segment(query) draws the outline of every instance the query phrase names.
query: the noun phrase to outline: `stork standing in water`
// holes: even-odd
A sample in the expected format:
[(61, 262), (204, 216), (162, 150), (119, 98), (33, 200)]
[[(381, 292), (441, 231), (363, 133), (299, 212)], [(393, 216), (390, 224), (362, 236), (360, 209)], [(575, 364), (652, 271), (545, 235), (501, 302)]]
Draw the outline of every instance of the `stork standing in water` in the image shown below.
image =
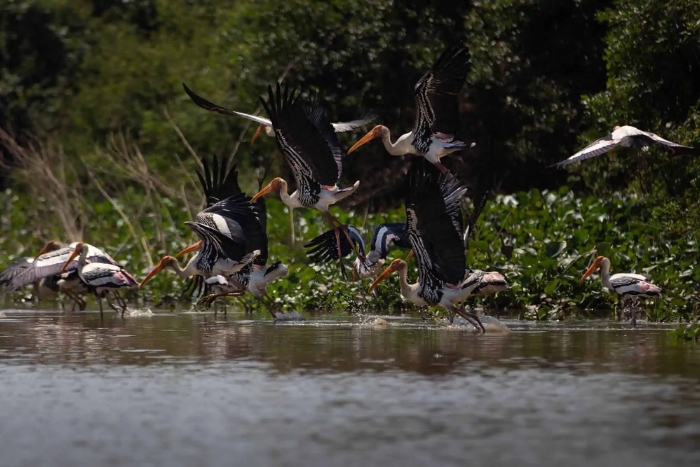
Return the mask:
[(111, 301), (108, 294), (110, 293), (114, 294), (123, 316), (127, 307), (126, 303), (119, 293), (117, 289), (138, 287), (138, 283), (128, 272), (121, 267), (117, 265), (102, 263), (88, 263), (88, 257), (90, 253), (90, 246), (82, 242), (78, 242), (67, 260), (62, 267), (61, 273), (64, 273), (68, 267), (78, 255), (77, 272), (80, 279), (85, 285), (88, 291), (93, 292), (98, 299), (100, 311), (100, 316), (103, 317), (102, 298), (107, 297), (108, 304), (116, 311), (119, 311)]
[(650, 282), (645, 276), (631, 273), (620, 273), (610, 276), (610, 260), (606, 257), (602, 256), (598, 256), (580, 279), (580, 285), (589, 276), (599, 269), (601, 270), (601, 279), (603, 287), (613, 291), (622, 296), (623, 310), (630, 299), (634, 303), (631, 308), (632, 318), (631, 322), (632, 326), (636, 326), (636, 314), (638, 306), (638, 297), (657, 297), (661, 295), (662, 289)]
[(331, 230), (325, 232), (308, 242), (305, 246), (310, 263), (322, 264), (338, 260), (338, 250), (344, 258), (356, 249), (366, 254), (364, 260), (357, 255), (353, 264), (353, 278), (358, 277), (362, 279), (376, 277), (386, 258), (392, 245), (402, 249), (410, 249), (411, 247), (405, 228), (405, 223), (378, 224), (374, 229), (370, 244), (370, 250), (367, 254), (365, 243), (359, 230), (351, 225), (346, 225), (354, 245), (350, 244), (344, 236), (340, 238), (340, 248), (338, 248), (335, 232)]
[(444, 174), (448, 172), (439, 160), (443, 157), (467, 147), (466, 143), (456, 139), (460, 126), (459, 101), (459, 93), (471, 67), (469, 52), (462, 43), (449, 46), (440, 56), (429, 71), (419, 80), (414, 89), (416, 104), (416, 114), (413, 131), (400, 136), (393, 144), (389, 129), (382, 125), (376, 126), (348, 150), (349, 154), (373, 139), (380, 137), (389, 155), (398, 156), (410, 154), (422, 156), (437, 167)]
[[(344, 154), (333, 128), (327, 120), (322, 108), (318, 107), (308, 115), (304, 112), (299, 95), (293, 90), (290, 94), (286, 85), (283, 93), (278, 82), (275, 93), (268, 85), (268, 100), (260, 99), (272, 122), (278, 146), (291, 169), (297, 185), (297, 190), (289, 195), (287, 182), (280, 177), (275, 178), (252, 198), (253, 203), (260, 197), (274, 190), (279, 191), (282, 202), (290, 208), (315, 208), (324, 213), (337, 238), (337, 244), (340, 245), (340, 231), (352, 245), (347, 228), (329, 213), (330, 206), (353, 194), (359, 187), (359, 180), (350, 188), (339, 188), (337, 184), (342, 172), (342, 161)], [(338, 258), (343, 255), (338, 250)]]
[[(241, 117), (258, 123), (259, 125), (250, 143), (255, 141), (260, 134), (264, 131), (268, 137), (275, 137), (275, 132), (271, 120), (264, 117), (244, 113), (228, 109), (205, 99), (195, 93), (183, 83), (183, 88), (193, 102), (198, 106), (206, 110), (226, 115), (231, 115)], [(346, 132), (368, 124), (377, 118), (375, 114), (367, 114), (359, 119), (347, 122), (331, 123), (332, 127), (335, 132)], [(311, 109), (312, 114), (316, 109)]]
[(626, 126), (615, 126), (612, 133), (605, 136), (595, 141), (567, 159), (556, 164), (557, 167), (563, 167), (570, 164), (592, 158), (611, 151), (618, 147), (641, 148), (646, 151), (653, 143), (662, 146), (675, 155), (680, 155), (690, 153), (695, 149), (689, 146), (685, 146), (665, 139), (653, 133), (641, 130), (632, 126), (624, 125)]
[[(273, 263), (270, 267), (266, 267), (268, 257), (267, 216), (264, 198), (259, 198), (253, 205), (248, 202), (249, 198), (242, 191), (238, 183), (238, 174), (235, 164), (227, 174), (223, 165), (219, 165), (214, 157), (212, 166), (213, 170), (209, 171), (208, 164), (204, 161), (204, 173), (197, 172), (208, 203), (215, 195), (237, 193), (246, 201), (245, 207), (250, 210), (252, 216), (248, 216), (240, 220), (241, 234), (245, 241), (245, 248), (247, 253), (259, 251), (252, 264), (233, 274), (226, 276), (221, 275), (209, 278), (204, 281), (204, 288), (211, 292), (199, 301), (210, 305), (217, 297), (234, 296), (239, 296), (248, 291), (257, 299), (261, 300), (267, 307), (274, 319), (280, 318), (283, 313), (273, 310), (273, 304), (267, 292), (267, 286), (279, 278), (286, 276), (288, 272), (287, 266), (280, 262)], [(201, 248), (201, 241), (188, 247), (176, 256)], [(257, 172), (259, 188), (261, 187), (265, 174), (264, 169)], [(226, 180), (223, 185), (218, 180)], [(223, 178), (220, 174), (226, 174)]]
[[(76, 273), (78, 266), (78, 262), (73, 260), (66, 262), (80, 242), (71, 243), (68, 247), (62, 247), (59, 242), (51, 241), (46, 244), (39, 253), (31, 262), (27, 261), (20, 271), (15, 271), (5, 283), (5, 288), (9, 291), (13, 291), (30, 284), (35, 284), (35, 292), (42, 296), (46, 294), (46, 290), (63, 293), (72, 299), (74, 303), (73, 309), (78, 305), (81, 310), (85, 308), (85, 301), (80, 298), (80, 294), (85, 293), (85, 287)], [(97, 247), (84, 243), (87, 253), (87, 260), (92, 263), (100, 263), (114, 265), (119, 265), (110, 255)]]
[(406, 261), (399, 259), (394, 260), (371, 285), (370, 291), (394, 272), (399, 272), (401, 295), (418, 306), (440, 306), (448, 310), (452, 323), (455, 314), (460, 315), (478, 330), (486, 332), (478, 317), (457, 304), (465, 300), (479, 285), (479, 279), (467, 274), (465, 252), (463, 242), (464, 229), (460, 203), (466, 191), (453, 177), (439, 174), (435, 168), (421, 160), (415, 160), (410, 168), (406, 193), (406, 228), (418, 265), (419, 278), (417, 283), (412, 284), (408, 283), (407, 276), (408, 269)]
[[(8, 288), (15, 279), (23, 275), (27, 270), (31, 268), (35, 260), (42, 255), (48, 252), (52, 252), (63, 248), (60, 242), (54, 241), (48, 241), (35, 257), (19, 257), (7, 266), (4, 270), (0, 272), (0, 290), (4, 290)], [(33, 299), (40, 300), (57, 291), (45, 286), (45, 279), (40, 279), (33, 282)]]

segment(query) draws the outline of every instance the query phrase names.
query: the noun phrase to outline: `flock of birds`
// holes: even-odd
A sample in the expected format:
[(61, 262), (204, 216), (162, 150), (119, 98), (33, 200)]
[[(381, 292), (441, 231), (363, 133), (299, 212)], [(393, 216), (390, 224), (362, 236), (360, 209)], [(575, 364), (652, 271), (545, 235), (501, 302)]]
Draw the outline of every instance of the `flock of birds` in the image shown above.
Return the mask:
[[(206, 207), (187, 225), (200, 239), (174, 256), (164, 256), (140, 283), (104, 251), (81, 241), (66, 246), (49, 241), (36, 257), (19, 258), (0, 273), (0, 286), (5, 293), (32, 284), (38, 297), (58, 291), (73, 301), (73, 308), (85, 309), (84, 293), (96, 295), (102, 313), (102, 298), (115, 310), (123, 314), (127, 307), (118, 290), (143, 286), (166, 267), (190, 281), (188, 288), (205, 292), (202, 302), (210, 304), (219, 297), (240, 296), (249, 293), (266, 304), (274, 319), (280, 317), (267, 293), (267, 285), (288, 274), (288, 268), (280, 260), (268, 265), (268, 243), (264, 195), (277, 190), (283, 203), (290, 208), (312, 208), (322, 212), (331, 229), (306, 243), (311, 263), (340, 262), (350, 254), (354, 254), (353, 277), (373, 279), (370, 291), (393, 273), (398, 273), (402, 297), (419, 306), (438, 306), (447, 310), (451, 322), (457, 314), (482, 332), (486, 331), (477, 316), (462, 305), (469, 296), (494, 294), (507, 288), (506, 278), (501, 274), (466, 268), (466, 246), (473, 229), (473, 220), (465, 223), (460, 205), (468, 189), (439, 161), (444, 157), (472, 146), (456, 138), (460, 125), (458, 97), (470, 68), (470, 53), (462, 43), (448, 47), (415, 86), (416, 115), (413, 129), (392, 142), (389, 128), (378, 124), (345, 153), (335, 133), (352, 130), (373, 121), (374, 115), (346, 123), (330, 123), (323, 108), (314, 101), (304, 101), (298, 92), (282, 85), (270, 86), (261, 101), (268, 118), (230, 110), (203, 99), (183, 84), (184, 90), (196, 105), (210, 111), (246, 118), (260, 124), (254, 138), (263, 132), (274, 138), (295, 179), (297, 190), (289, 194), (287, 182), (278, 176), (263, 186), (264, 170), (256, 171), (260, 190), (251, 198), (240, 189), (236, 165), (229, 170), (215, 158), (201, 161), (201, 170), (196, 170), (206, 198)], [(338, 187), (345, 155), (380, 136), (388, 154), (423, 156), (413, 158), (403, 188), (406, 222), (376, 225), (368, 250), (358, 228), (339, 222), (329, 211), (331, 206), (356, 192), (360, 181), (347, 188)], [(622, 126), (556, 165), (563, 166), (609, 152), (617, 146), (644, 148), (656, 143), (679, 155), (694, 149), (629, 126)], [(600, 268), (603, 286), (633, 301), (640, 296), (659, 296), (662, 290), (638, 274), (609, 274), (610, 261), (602, 256), (595, 259), (580, 282)], [(395, 259), (380, 273), (392, 246), (410, 251), (405, 259)], [(415, 255), (419, 282), (408, 283), (408, 259)], [(182, 268), (177, 258), (191, 252), (198, 252)], [(636, 321), (636, 306), (631, 308), (633, 325)]]

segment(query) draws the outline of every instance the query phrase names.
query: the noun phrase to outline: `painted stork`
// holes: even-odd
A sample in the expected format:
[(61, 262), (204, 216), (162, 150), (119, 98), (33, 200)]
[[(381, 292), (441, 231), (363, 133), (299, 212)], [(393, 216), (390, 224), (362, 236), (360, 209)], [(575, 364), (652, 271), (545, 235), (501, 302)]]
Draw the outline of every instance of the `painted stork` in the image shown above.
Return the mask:
[(598, 256), (580, 279), (580, 285), (589, 276), (599, 269), (601, 270), (601, 279), (603, 287), (613, 291), (622, 296), (624, 309), (628, 300), (632, 300), (635, 305), (631, 308), (632, 316), (631, 324), (636, 327), (636, 321), (637, 301), (638, 297), (657, 297), (661, 295), (662, 289), (650, 282), (645, 276), (631, 273), (620, 273), (610, 276), (610, 268), (611, 264), (609, 258), (602, 256)]
[[(85, 310), (87, 303), (81, 296), (90, 291), (87, 286), (80, 278), (77, 268), (74, 270), (42, 279), (42, 287), (55, 293), (61, 293), (68, 297), (72, 300), (73, 304), (71, 311), (74, 311), (77, 305), (80, 311)], [(62, 301), (61, 305), (65, 310), (65, 305)]]
[[(46, 278), (59, 275), (64, 272), (68, 272), (76, 270), (78, 266), (77, 261), (72, 261), (65, 269), (63, 267), (67, 260), (72, 254), (75, 248), (80, 242), (75, 242), (67, 247), (56, 249), (60, 245), (56, 242), (49, 242), (45, 246), (34, 259), (21, 273), (14, 276), (5, 284), (8, 291), (13, 291)], [(87, 250), (87, 260), (92, 263), (102, 263), (114, 265), (119, 265), (112, 257), (102, 250), (86, 243), (84, 243)], [(74, 284), (78, 281), (71, 279), (70, 283)]]
[[(304, 112), (299, 95), (294, 89), (290, 94), (286, 85), (283, 93), (278, 82), (275, 91), (268, 85), (268, 100), (260, 99), (272, 122), (278, 146), (291, 169), (297, 185), (297, 190), (289, 195), (287, 181), (279, 177), (275, 178), (252, 198), (251, 202), (274, 190), (279, 191), (282, 202), (292, 209), (301, 207), (317, 209), (324, 213), (337, 238), (337, 243), (340, 247), (340, 231), (344, 233), (349, 243), (353, 244), (346, 228), (329, 213), (330, 206), (353, 194), (359, 187), (359, 180), (350, 188), (339, 188), (337, 184), (342, 172), (342, 159), (344, 154), (333, 128), (327, 121), (322, 108), (318, 107), (308, 115)], [(338, 257), (343, 257), (339, 250)]]
[(447, 173), (447, 169), (440, 163), (441, 158), (467, 147), (466, 143), (455, 138), (460, 126), (460, 120), (458, 96), (464, 82), (471, 67), (469, 52), (461, 42), (450, 46), (444, 51), (430, 69), (416, 84), (414, 90), (416, 105), (416, 113), (413, 131), (402, 135), (392, 144), (390, 129), (382, 125), (376, 126), (348, 150), (349, 154), (373, 139), (380, 137), (388, 153), (394, 156), (400, 156), (410, 154), (422, 156), (437, 167), (443, 173)]
[(411, 245), (406, 234), (405, 223), (388, 223), (376, 225), (370, 243), (370, 250), (367, 254), (365, 243), (359, 230), (351, 225), (345, 225), (354, 244), (350, 245), (345, 236), (340, 238), (340, 248), (338, 248), (336, 236), (333, 230), (327, 231), (316, 237), (304, 245), (311, 263), (321, 264), (338, 260), (338, 249), (344, 258), (356, 249), (366, 254), (364, 260), (357, 256), (353, 265), (353, 276), (362, 279), (376, 277), (388, 254), (391, 245), (404, 249), (410, 249)]
[[(205, 99), (195, 93), (182, 82), (185, 91), (192, 101), (198, 106), (206, 110), (226, 115), (231, 115), (245, 118), (259, 124), (258, 128), (255, 133), (251, 141), (252, 144), (264, 129), (267, 136), (274, 137), (275, 133), (271, 120), (263, 117), (230, 110)], [(375, 120), (377, 116), (373, 114), (366, 114), (359, 119), (347, 122), (331, 123), (335, 132), (347, 132), (368, 124)], [(313, 113), (314, 109), (310, 111)]]
[(508, 283), (505, 277), (500, 273), (496, 271), (468, 270), (469, 275), (467, 281), (478, 281), (477, 287), (472, 291), (472, 295), (485, 296), (491, 295), (508, 290)]
[(694, 148), (669, 141), (653, 133), (641, 130), (632, 126), (624, 125), (626, 126), (615, 126), (611, 134), (609, 134), (595, 141), (567, 159), (556, 164), (557, 167), (563, 167), (573, 163), (581, 161), (595, 157), (613, 150), (617, 147), (641, 148), (646, 151), (653, 144), (657, 144), (665, 148), (675, 155), (680, 155), (692, 152)]
[(471, 276), (465, 266), (466, 258), (463, 242), (464, 227), (460, 206), (460, 202), (467, 189), (460, 185), (454, 177), (439, 173), (437, 169), (421, 160), (413, 161), (409, 174), (406, 195), (406, 231), (418, 264), (419, 278), (417, 283), (411, 284), (407, 281), (408, 266), (405, 260), (395, 259), (370, 286), (370, 291), (394, 272), (398, 272), (402, 296), (418, 306), (440, 306), (448, 310), (451, 323), (456, 313), (482, 332), (485, 330), (478, 317), (457, 305), (468, 297), (479, 285), (479, 279)]
[[(240, 227), (231, 232), (232, 236), (228, 237), (217, 230), (199, 222), (185, 222), (202, 240), (182, 251), (183, 254), (190, 251), (199, 250), (197, 255), (192, 258), (183, 269), (176, 258), (171, 256), (165, 256), (148, 274), (138, 287), (142, 287), (156, 275), (166, 268), (172, 268), (180, 277), (188, 278), (194, 275), (199, 275), (206, 277), (222, 274), (227, 275), (239, 271), (247, 266), (260, 254), (259, 250), (249, 253), (245, 253), (245, 242)], [(231, 198), (218, 203), (209, 209), (219, 209), (236, 199)]]
[(60, 272), (65, 273), (68, 268), (76, 257), (78, 257), (77, 266), (77, 272), (80, 279), (85, 285), (88, 291), (93, 292), (98, 299), (100, 311), (100, 316), (103, 317), (102, 298), (107, 297), (108, 304), (116, 311), (118, 311), (109, 298), (108, 294), (113, 292), (121, 309), (121, 315), (123, 316), (126, 310), (126, 303), (117, 290), (123, 288), (130, 288), (137, 287), (138, 283), (128, 272), (118, 265), (103, 263), (96, 263), (88, 262), (88, 258), (90, 254), (90, 246), (82, 242), (78, 242), (72, 252), (67, 261), (64, 263)]
[[(205, 281), (204, 288), (206, 292), (211, 292), (202, 298), (201, 302), (210, 304), (215, 298), (231, 295), (238, 295), (242, 292), (248, 291), (257, 299), (263, 302), (276, 320), (276, 314), (271, 308), (272, 304), (267, 292), (267, 286), (276, 280), (288, 274), (288, 267), (281, 262), (277, 262), (266, 268), (268, 257), (267, 217), (265, 201), (261, 196), (254, 204), (247, 203), (246, 206), (254, 216), (247, 218), (248, 222), (241, 223), (242, 234), (245, 239), (246, 250), (249, 254), (255, 251), (260, 252), (255, 258), (250, 266), (228, 276), (221, 276), (217, 279), (210, 278)], [(214, 158), (214, 170), (210, 172), (205, 169), (204, 174), (197, 173), (208, 201), (212, 198), (212, 194), (218, 192), (239, 193), (247, 202), (249, 198), (242, 192), (238, 183), (238, 174), (235, 164), (223, 179), (220, 174), (225, 171), (225, 167), (218, 165)], [(265, 174), (265, 170), (259, 170), (256, 174), (258, 178), (258, 187), (262, 187)], [(201, 242), (190, 246), (181, 252), (177, 256), (201, 247)], [(218, 180), (227, 180), (226, 186), (222, 186)], [(224, 284), (224, 279), (229, 284)]]
[[(4, 270), (0, 272), (0, 290), (6, 290), (14, 279), (19, 277), (25, 273), (30, 268), (37, 257), (45, 253), (55, 251), (62, 248), (61, 242), (53, 241), (48, 241), (36, 256), (32, 257), (19, 257), (7, 266)], [(39, 279), (33, 283), (33, 296), (35, 300), (40, 300), (57, 291), (45, 286), (45, 279)]]

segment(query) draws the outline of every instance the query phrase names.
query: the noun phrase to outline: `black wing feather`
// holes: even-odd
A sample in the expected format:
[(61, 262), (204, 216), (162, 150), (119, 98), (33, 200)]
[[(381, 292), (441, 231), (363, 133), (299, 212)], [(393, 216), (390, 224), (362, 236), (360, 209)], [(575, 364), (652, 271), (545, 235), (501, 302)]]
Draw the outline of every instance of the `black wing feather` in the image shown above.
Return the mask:
[(471, 67), (470, 54), (462, 40), (450, 46), (444, 51), (426, 74), (419, 80), (414, 89), (416, 101), (416, 120), (414, 130), (414, 134), (440, 133), (455, 135), (459, 131), (460, 125), (459, 103), (458, 99), (459, 93)]
[(467, 190), (453, 177), (449, 178), (443, 175), (431, 164), (421, 158), (414, 161), (409, 176), (408, 192), (406, 197), (407, 217), (410, 208), (415, 215), (418, 233), (433, 266), (433, 274), (441, 280), (450, 284), (459, 284), (464, 278), (466, 258), (462, 238), (462, 218), (459, 203)]
[[(309, 262), (318, 264), (332, 262), (338, 260), (338, 245), (335, 230), (329, 230), (314, 238), (304, 245), (307, 250), (306, 254), (309, 258)], [(365, 252), (365, 245), (360, 233), (354, 226), (346, 225), (348, 229), (353, 244), (351, 245), (346, 236), (340, 232), (340, 248), (342, 257), (345, 257), (354, 251), (354, 245), (357, 245), (359, 250)]]
[(261, 102), (272, 122), (278, 146), (285, 156), (285, 159), (292, 169), (298, 184), (302, 184), (298, 177), (303, 176), (322, 185), (335, 186), (339, 178), (339, 171), (335, 156), (324, 136), (309, 119), (299, 100), (299, 96), (294, 90), (290, 93), (286, 84), (283, 92), (278, 82), (274, 93), (272, 87), (268, 85), (268, 101), (261, 97)]

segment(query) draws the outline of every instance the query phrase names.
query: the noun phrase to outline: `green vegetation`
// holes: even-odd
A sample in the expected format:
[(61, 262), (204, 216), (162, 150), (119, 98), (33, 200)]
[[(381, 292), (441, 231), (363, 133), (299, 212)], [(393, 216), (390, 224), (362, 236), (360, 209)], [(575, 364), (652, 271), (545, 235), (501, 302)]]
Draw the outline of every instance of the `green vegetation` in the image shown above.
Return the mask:
[[(140, 278), (163, 254), (178, 251), (192, 238), (183, 223), (201, 207), (202, 195), (193, 173), (197, 163), (184, 141), (199, 155), (235, 156), (245, 190), (255, 190), (254, 167), (273, 161), (270, 174), (289, 176), (272, 139), (263, 138), (248, 146), (252, 130), (247, 121), (209, 113), (193, 105), (181, 89), (184, 81), (203, 96), (234, 109), (253, 112), (266, 85), (283, 76), (307, 90), (319, 90), (334, 120), (353, 118), (367, 110), (375, 110), (395, 135), (410, 130), (413, 122), (413, 85), (446, 43), (463, 33), (471, 50), (473, 67), (462, 93), (463, 133), (477, 147), (445, 161), (476, 193), (490, 189), (499, 195), (488, 204), (468, 254), (470, 267), (501, 270), (513, 288), (495, 299), (498, 305), (530, 319), (557, 318), (586, 310), (610, 310), (616, 300), (591, 278), (581, 287), (577, 282), (593, 252), (611, 257), (613, 272), (648, 272), (665, 291), (663, 299), (649, 301), (646, 308), (652, 320), (692, 319), (698, 315), (699, 270), (695, 267), (700, 219), (700, 158), (670, 158), (657, 147), (647, 152), (624, 150), (562, 170), (547, 168), (619, 124), (631, 124), (688, 145), (700, 146), (700, 71), (700, 3), (693, 0), (583, 0), (576, 2), (509, 0), (458, 3), (441, 0), (319, 1), (242, 0), (222, 2), (0, 0), (0, 183), (3, 214), (0, 218), (0, 265), (20, 254), (33, 255), (46, 239), (85, 240), (105, 248)], [(289, 308), (401, 307), (394, 288), (381, 288), (378, 301), (359, 301), (368, 284), (344, 285), (333, 265), (319, 271), (305, 266), (302, 244), (325, 228), (316, 212), (295, 212), (297, 241), (291, 246), (289, 216), (277, 200), (269, 200), (271, 257), (291, 265), (290, 277), (272, 286), (273, 294)], [(399, 189), (408, 159), (388, 157), (379, 143), (373, 143), (347, 158), (342, 184), (361, 179), (361, 189), (336, 211), (342, 219), (371, 228), (378, 222), (403, 219)], [(161, 274), (145, 294), (177, 294), (181, 285), (169, 274)], [(349, 145), (360, 134), (340, 137)]]

